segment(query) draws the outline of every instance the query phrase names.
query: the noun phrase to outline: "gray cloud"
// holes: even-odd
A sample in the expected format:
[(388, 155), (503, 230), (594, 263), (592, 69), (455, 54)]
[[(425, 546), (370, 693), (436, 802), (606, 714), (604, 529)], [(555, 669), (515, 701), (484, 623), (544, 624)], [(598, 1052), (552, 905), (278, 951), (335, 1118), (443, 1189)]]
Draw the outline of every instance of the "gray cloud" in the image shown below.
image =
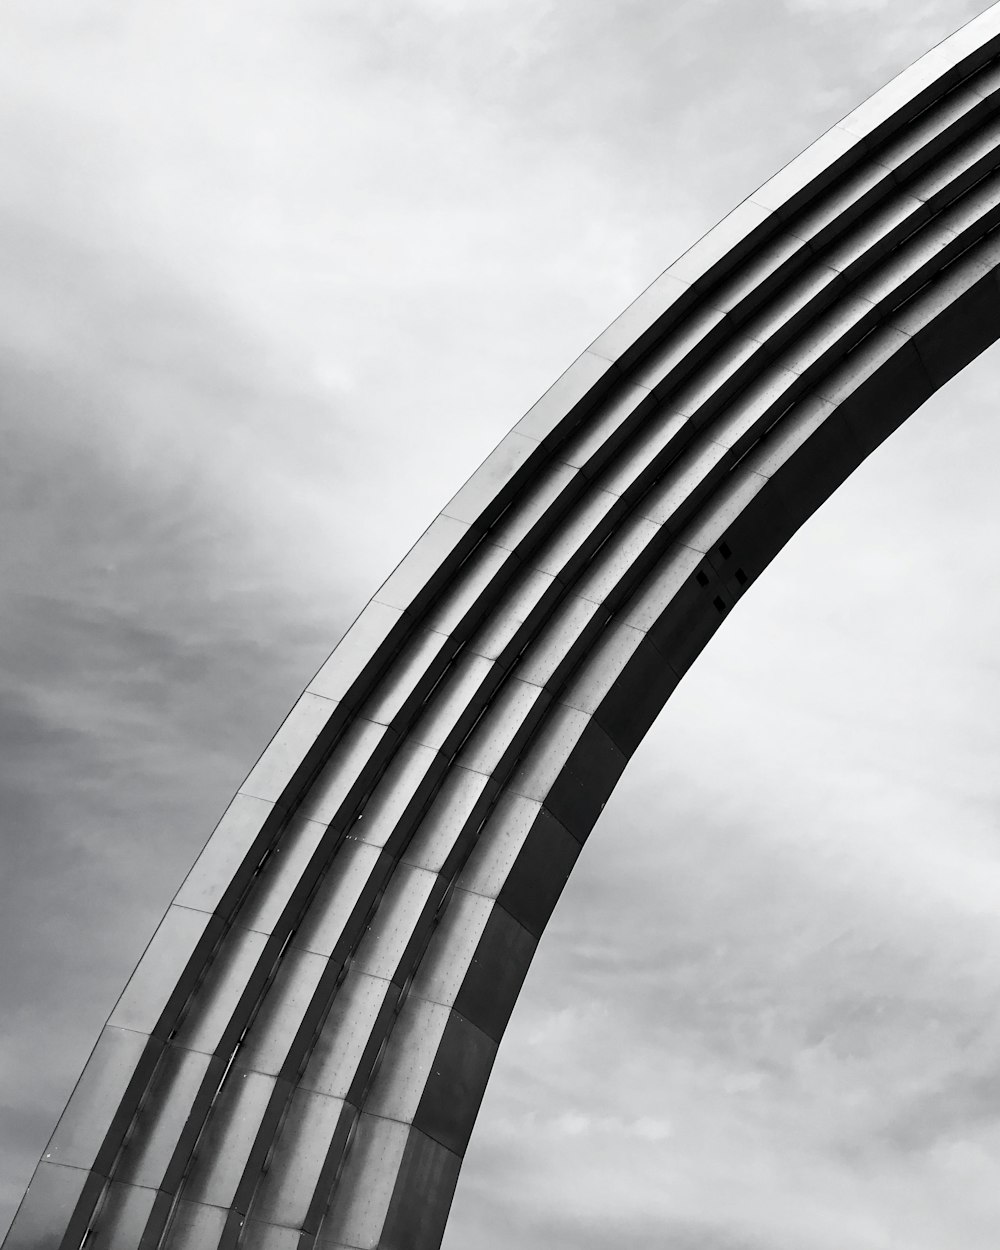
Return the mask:
[[(350, 615), (330, 584), (302, 584), (302, 571), (260, 514), (261, 505), (287, 510), (289, 472), (262, 442), (254, 423), (279, 403), (290, 417), (313, 402), (285, 381), (279, 393), (250, 343), (186, 292), (132, 267), (127, 284), (59, 237), (27, 227), (5, 235), (13, 263), (5, 301), (0, 515), (7, 540), (0, 549), (4, 623), (0, 646), (0, 808), (3, 812), (0, 923), (6, 1025), (0, 1047), (5, 1097), (0, 1155), (0, 1198), (9, 1217), (83, 1058), (161, 910), (232, 792), (303, 681)], [(14, 310), (47, 266), (52, 310), (29, 343)], [(256, 487), (251, 497), (241, 494), (248, 476)]]

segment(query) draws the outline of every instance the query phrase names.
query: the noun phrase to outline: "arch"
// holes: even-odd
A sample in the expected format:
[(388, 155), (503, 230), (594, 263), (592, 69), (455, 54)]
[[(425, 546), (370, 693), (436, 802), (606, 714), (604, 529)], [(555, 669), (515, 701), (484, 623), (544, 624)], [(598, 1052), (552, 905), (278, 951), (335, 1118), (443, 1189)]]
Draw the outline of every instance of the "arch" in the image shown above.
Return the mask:
[(239, 791), (175, 897), (103, 1031), (38, 1167), (4, 1247), (189, 1248), (436, 1247), (495, 1052), (541, 932), (580, 849), (630, 756), (677, 683), (745, 591), (821, 502), (926, 398), (1000, 335), (1000, 3), (928, 54), (806, 150), (677, 261), (606, 330), (510, 432), (432, 524), (363, 611), (302, 695)]

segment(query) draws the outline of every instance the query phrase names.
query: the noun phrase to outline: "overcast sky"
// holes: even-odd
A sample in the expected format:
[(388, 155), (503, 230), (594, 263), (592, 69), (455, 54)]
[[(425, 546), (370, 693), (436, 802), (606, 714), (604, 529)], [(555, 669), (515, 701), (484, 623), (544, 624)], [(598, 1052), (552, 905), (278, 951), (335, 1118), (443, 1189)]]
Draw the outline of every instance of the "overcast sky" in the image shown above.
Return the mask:
[[(442, 0), (4, 0), (0, 49), (0, 607), (0, 1235), (105, 1017), (180, 879), (256, 755), (343, 628), (446, 499), (552, 379), (674, 257), (816, 135), (984, 4), (975, 0)], [(1000, 1208), (1000, 658), (999, 355), (988, 353), (883, 447), (789, 545), (686, 678), (625, 775), (558, 906), (501, 1049), (457, 1194), (445, 1250), (645, 1250), (995, 1250)]]

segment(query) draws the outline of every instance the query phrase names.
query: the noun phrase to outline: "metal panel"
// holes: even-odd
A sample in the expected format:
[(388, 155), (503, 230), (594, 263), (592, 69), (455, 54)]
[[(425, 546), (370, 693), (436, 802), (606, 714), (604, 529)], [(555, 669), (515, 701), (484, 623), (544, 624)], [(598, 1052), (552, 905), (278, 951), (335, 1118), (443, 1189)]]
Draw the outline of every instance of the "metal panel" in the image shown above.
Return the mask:
[(740, 260), (762, 241), (773, 224), (771, 211), (756, 203), (748, 198), (730, 212), (717, 226), (684, 253), (666, 272), (696, 287), (707, 284), (720, 268), (727, 267)]
[(815, 395), (797, 403), (776, 425), (762, 437), (748, 457), (752, 471), (768, 478), (778, 471), (796, 451), (804, 445), (826, 421), (834, 416), (836, 409), (830, 401)]
[[(732, 325), (722, 309), (702, 304), (693, 306), (680, 323), (664, 327), (659, 338), (647, 344), (648, 350), (635, 353), (638, 363), (629, 373), (633, 383), (652, 389), (661, 397), (684, 376), (689, 373), (709, 356), (713, 347), (724, 341)], [(672, 275), (665, 272), (657, 282), (671, 281)], [(692, 305), (693, 299), (689, 296), (687, 300), (677, 300), (674, 308), (685, 302)], [(623, 316), (630, 317), (630, 308)]]
[(5, 1250), (77, 1250), (88, 1226), (87, 1208), (99, 1197), (104, 1185), (103, 1178), (86, 1170), (42, 1161), (37, 1167), (3, 1245)]
[(477, 535), (468, 524), (450, 517), (439, 515), (403, 559), (380, 589), (376, 597), (379, 602), (418, 613), (461, 560), (473, 547)]
[(489, 817), (471, 854), (458, 879), (458, 888), (493, 899), (497, 898), (527, 839), (535, 821), (543, 817), (542, 803), (507, 791), (500, 799)]
[(618, 496), (605, 491), (591, 489), (583, 499), (572, 508), (558, 531), (530, 561), (532, 567), (555, 576), (565, 584), (599, 545), (601, 535), (609, 530), (614, 518), (623, 514), (622, 502)]
[[(810, 253), (800, 232), (798, 214), (792, 214), (797, 219), (793, 227), (767, 240), (743, 266), (727, 276), (711, 294), (712, 309), (733, 313), (741, 321), (752, 314), (756, 309), (766, 303), (810, 261)], [(887, 171), (882, 170), (882, 178), (887, 177)], [(788, 216), (780, 210), (778, 216)]]
[(625, 610), (624, 621), (647, 630), (650, 642), (663, 657), (677, 676), (682, 677), (715, 632), (732, 603), (712, 584), (704, 552), (685, 547), (671, 550), (655, 569)]
[(210, 1054), (216, 1051), (246, 988), (256, 980), (262, 986), (268, 970), (259, 964), (267, 941), (266, 934), (241, 928), (230, 930), (224, 943), (212, 963), (194, 998), (174, 1041), (178, 1046)]
[(767, 484), (767, 479), (747, 468), (739, 477), (732, 476), (721, 485), (715, 494), (711, 511), (708, 515), (694, 519), (677, 535), (680, 542), (693, 549), (707, 554), (721, 539), (728, 529), (750, 505), (756, 496)]
[(209, 1250), (218, 1244), (227, 1221), (227, 1213), (225, 1209), (191, 1201), (181, 1201), (174, 1212), (164, 1244), (164, 1250)]
[(373, 781), (395, 743), (395, 735), (383, 725), (362, 719), (354, 721), (339, 743), (336, 755), (325, 767), (311, 787), (308, 795), (299, 810), (299, 817), (326, 825), (333, 821), (342, 808), (360, 800), (366, 785), (365, 779), (370, 774)]
[(379, 667), (385, 663), (398, 640), (404, 637), (409, 620), (401, 610), (373, 600), (364, 609), (350, 627), (327, 660), (310, 683), (308, 689), (315, 694), (353, 707)]
[(490, 820), (460, 879), (460, 887), (499, 901), (509, 914), (536, 937), (540, 936), (580, 852), (580, 843), (539, 804), (516, 796), (508, 796), (502, 812)]
[(301, 1250), (305, 1250), (303, 1235), (299, 1229), (279, 1226), (250, 1220), (246, 1225), (241, 1244), (242, 1250)]
[(518, 675), (520, 680), (553, 689), (558, 686), (561, 676), (576, 655), (585, 649), (589, 640), (598, 637), (610, 615), (603, 606), (592, 599), (573, 594), (566, 596), (558, 608), (553, 611), (519, 666)]
[(623, 369), (631, 365), (648, 345), (652, 330), (672, 313), (677, 313), (680, 305), (689, 304), (690, 284), (668, 274), (662, 274), (649, 285), (591, 345), (591, 351), (619, 364)]
[(495, 774), (502, 776), (524, 748), (527, 738), (533, 733), (551, 700), (549, 693), (530, 681), (511, 676), (461, 747), (454, 768), (460, 770), (473, 770), (493, 778)]
[(272, 802), (286, 802), (289, 793), (293, 794), (318, 763), (343, 721), (346, 712), (336, 703), (306, 691), (296, 703), (241, 787), (243, 793)]
[(274, 933), (290, 901), (294, 896), (308, 864), (325, 838), (328, 846), (335, 839), (327, 839), (327, 827), (324, 822), (307, 818), (301, 811), (294, 815), (268, 858), (261, 866), (241, 906), (238, 921), (241, 928), (268, 935)]
[(626, 759), (604, 731), (586, 714), (563, 704), (554, 708), (549, 719), (546, 749), (536, 751), (531, 762), (517, 770), (510, 783), (512, 790), (529, 798), (544, 800), (549, 811), (578, 839), (585, 840), (604, 805), (605, 798), (624, 769)]
[(162, 1044), (146, 1035), (106, 1026), (91, 1055), (50, 1140), (43, 1157), (46, 1161), (99, 1171), (104, 1174), (118, 1150), (122, 1136), (137, 1108), (141, 1094), (154, 1069)]
[[(498, 1048), (497, 1042), (456, 1013), (450, 1011), (439, 1042), (423, 1076), (422, 1091), (413, 1121), (415, 1127), (459, 1157), (464, 1155)], [(421, 1031), (421, 1047), (425, 1035)]]
[(294, 1094), (268, 1165), (254, 1200), (252, 1214), (254, 1219), (298, 1229), (307, 1226), (310, 1207), (314, 1193), (321, 1180), (328, 1153), (336, 1135), (345, 1106), (342, 1099), (329, 1097), (308, 1089), (298, 1089)]
[(557, 462), (549, 462), (490, 533), (491, 542), (512, 552), (519, 549), (533, 529), (559, 511), (559, 504), (567, 508), (586, 486), (586, 479), (570, 466)]
[(931, 209), (926, 203), (914, 196), (900, 195), (892, 198), (861, 220), (852, 231), (823, 253), (824, 264), (838, 270), (847, 280), (855, 280), (871, 267), (873, 260), (887, 256), (922, 224), (931, 220)]
[(492, 909), (460, 988), (454, 999), (455, 1010), (499, 1043), (537, 945), (535, 937), (496, 904)]
[(657, 625), (666, 610), (680, 600), (682, 603), (689, 593), (697, 597), (695, 577), (703, 562), (702, 553), (683, 547), (672, 547), (664, 555), (642, 585), (635, 591), (629, 604), (624, 608), (620, 619), (625, 623), (648, 632)]
[(302, 924), (293, 938), (293, 946), (329, 957), (343, 936), (348, 922), (357, 907), (374, 904), (374, 896), (369, 897), (369, 890), (378, 886), (382, 873), (376, 866), (383, 860), (380, 850), (358, 839), (346, 837), (338, 848), (336, 855)]
[(492, 508), (500, 508), (514, 493), (514, 489), (524, 475), (521, 471), (528, 460), (537, 454), (540, 445), (537, 439), (512, 431), (504, 437), (484, 463), (468, 480), (443, 509), (445, 515), (470, 524), (479, 522), (484, 513), (489, 516)]
[(177, 1013), (193, 989), (201, 970), (215, 946), (222, 931), (222, 921), (203, 912), (171, 905), (156, 931), (109, 1020), (110, 1026), (166, 1037), (174, 1027)]
[(414, 740), (447, 754), (452, 754), (492, 694), (502, 675), (497, 665), (484, 657), (472, 654), (462, 656), (444, 678), (411, 731)]
[(553, 576), (534, 569), (522, 569), (507, 593), (504, 611), (492, 614), (476, 632), (468, 645), (472, 652), (490, 659), (497, 659), (511, 646), (527, 619), (547, 600), (556, 597), (561, 591)]
[(747, 366), (749, 362), (759, 363), (762, 343), (743, 332), (730, 337), (705, 365), (678, 386), (667, 379), (659, 380), (647, 375), (646, 384), (659, 386), (659, 392), (668, 400), (671, 410), (692, 418), (697, 424), (703, 425), (730, 399), (741, 389), (748, 374)]
[(597, 482), (601, 489), (621, 495), (634, 486), (668, 448), (679, 448), (691, 419), (676, 412), (668, 406), (664, 406), (644, 424), (642, 428), (615, 459), (612, 465), (598, 477)]
[[(622, 678), (625, 673), (639, 670), (632, 668), (632, 662), (640, 651), (649, 656), (650, 666), (641, 666), (644, 675), (655, 675), (657, 660), (659, 668), (666, 666), (664, 660), (649, 646), (645, 631), (616, 620), (603, 633), (584, 663), (568, 683), (559, 701), (593, 716), (604, 703), (610, 691)], [(660, 706), (673, 688), (669, 683), (664, 688)]]
[(342, 984), (323, 1025), (300, 1083), (303, 1087), (332, 1097), (347, 1098), (371, 1038), (381, 1034), (379, 1023), (390, 1018), (398, 1003), (400, 988), (386, 979), (368, 975), (352, 968)]
[(410, 988), (410, 995), (449, 1005), (456, 999), (494, 908), (494, 900), (456, 888), (440, 922), (435, 929)]
[(217, 1083), (223, 1077), (224, 1065), (221, 1059), (212, 1060), (209, 1055), (167, 1045), (164, 1051), (154, 1080), (125, 1145), (115, 1175), (122, 1181), (134, 1185), (155, 1189), (163, 1184), (172, 1153), (184, 1127), (199, 1090), (212, 1064)]
[[(940, 84), (942, 73), (949, 71), (947, 61), (940, 56), (938, 49), (934, 49), (905, 70), (878, 92), (846, 116), (838, 125), (850, 133), (875, 142), (901, 117), (915, 116), (929, 101), (929, 93), (935, 84)], [(957, 81), (957, 71), (950, 81)]]
[(413, 929), (432, 893), (439, 884), (439, 879), (434, 873), (402, 864), (394, 874), (357, 950), (354, 967), (359, 971), (390, 980), (398, 975), (400, 961), (410, 941)]
[(617, 606), (627, 592), (629, 584), (635, 582), (643, 569), (647, 567), (657, 543), (662, 538), (660, 525), (644, 516), (632, 514), (617, 529), (615, 542), (607, 544), (596, 555), (578, 584), (577, 589), (579, 596), (610, 608)]
[[(934, 387), (911, 341), (888, 327), (874, 332), (847, 359), (838, 374), (838, 382), (829, 388), (819, 387), (819, 393), (835, 401), (840, 400), (841, 415), (853, 432), (866, 455), (873, 450), (933, 392)], [(843, 395), (843, 386), (854, 383), (849, 398)]]
[(598, 473), (607, 459), (621, 443), (648, 415), (655, 402), (650, 390), (644, 386), (629, 383), (618, 386), (608, 398), (604, 400), (558, 452), (561, 463), (585, 471), (589, 477)]
[(394, 659), (391, 671), (392, 679), (384, 682), (374, 689), (361, 708), (361, 714), (364, 719), (386, 725), (393, 724), (400, 716), (404, 719), (421, 704), (427, 693), (449, 664), (457, 647), (454, 640), (436, 631), (415, 628), (406, 639), (398, 656)]
[(484, 614), (491, 598), (495, 598), (503, 585), (517, 572), (518, 561), (508, 549), (485, 541), (462, 567), (461, 576), (443, 591), (433, 609), (426, 618), (426, 624), (431, 629), (447, 635), (463, 627), (468, 616), (478, 619)]
[(235, 1068), (230, 1071), (213, 1107), (192, 1168), (183, 1190), (185, 1201), (228, 1209), (233, 1202), (239, 1182), (275, 1086), (275, 1077)]
[(591, 719), (587, 714), (565, 706), (555, 706), (546, 723), (547, 732), (538, 749), (515, 771), (509, 784), (512, 791), (525, 797), (542, 801), (546, 799)]
[(433, 747), (409, 739), (403, 742), (361, 812), (357, 821), (351, 827), (352, 836), (375, 848), (383, 848), (408, 813), (407, 830), (412, 829), (413, 823), (439, 783), (447, 765), (447, 758)]
[[(790, 450), (782, 447), (775, 453), (782, 458), (782, 463), (760, 465), (760, 471), (770, 468), (772, 480), (782, 501), (783, 508), (793, 524), (803, 524), (864, 457), (860, 445), (834, 406), (817, 396), (803, 412), (802, 421), (809, 429), (806, 437), (800, 441), (800, 428), (795, 428)], [(762, 451), (774, 449), (780, 435), (765, 442)], [(817, 410), (813, 405), (817, 403), (823, 406)]]
[(892, 324), (912, 336), (914, 346), (934, 386), (940, 385), (982, 352), (993, 339), (992, 330), (1000, 311), (1000, 290), (995, 273), (990, 273), (970, 286), (967, 274), (959, 271), (938, 279), (933, 294), (939, 295), (941, 306), (949, 308), (949, 315), (930, 318), (917, 309), (903, 310), (893, 316)]
[(157, 1195), (155, 1190), (117, 1182), (111, 1185), (94, 1226), (92, 1237), (87, 1242), (87, 1250), (134, 1250), (138, 1247), (148, 1218)]
[(820, 187), (836, 178), (846, 166), (842, 159), (845, 155), (856, 156), (856, 149), (860, 146), (857, 137), (835, 126), (808, 147), (796, 158), (754, 192), (753, 201), (767, 209), (780, 210), (785, 216), (794, 213), (804, 192), (814, 194), (818, 179)]
[(451, 1013), (447, 1006), (411, 996), (404, 1001), (392, 1027), (378, 1070), (378, 1079), (366, 1103), (366, 1109), (370, 1114), (408, 1123), (413, 1121)]
[(435, 1250), (440, 1243), (457, 1181), (461, 1160), (446, 1148), (414, 1129), (410, 1132), (397, 1172), (397, 1178), (379, 1245), (381, 1250)]
[(284, 957), (235, 1059), (235, 1066), (277, 1076), (281, 1070), (299, 1025), (306, 1013), (320, 980), (328, 965), (326, 957), (293, 948)]
[(590, 409), (608, 389), (617, 376), (614, 362), (587, 350), (566, 370), (513, 428), (514, 432), (539, 440), (546, 445), (552, 445)]
[(889, 167), (872, 158), (864, 161), (840, 179), (836, 185), (828, 190), (827, 194), (798, 212), (786, 228), (793, 237), (807, 243), (813, 251), (818, 252), (851, 227), (873, 207), (894, 190), (897, 184)]
[(995, 82), (991, 82), (989, 73), (980, 72), (973, 75), (932, 104), (907, 127), (879, 149), (878, 160), (894, 171), (897, 181), (907, 183), (907, 190), (912, 190), (913, 180), (930, 159), (937, 158), (935, 164), (946, 164), (946, 154), (970, 129), (980, 127), (988, 118), (991, 97), (995, 95)]
[(436, 873), (441, 871), (465, 829), (483, 819), (497, 789), (496, 783), (491, 781), (489, 768), (481, 772), (462, 767), (452, 769), (402, 856), (404, 863)]
[(237, 793), (174, 899), (178, 905), (209, 912), (218, 911), (227, 915), (277, 831), (278, 810), (273, 803)]
[(638, 504), (640, 515), (666, 528), (667, 532), (676, 533), (693, 510), (706, 497), (721, 478), (732, 459), (725, 444), (710, 439), (700, 441), (684, 451)]
[(368, 1115), (361, 1115), (341, 1179), (335, 1191), (329, 1211), (321, 1227), (317, 1244), (321, 1246), (330, 1243), (370, 1250), (387, 1244), (380, 1240), (409, 1134), (408, 1125)]
[[(782, 363), (795, 373), (801, 374), (820, 365), (826, 367), (837, 362), (862, 340), (882, 314), (876, 303), (882, 294), (875, 283), (885, 277), (885, 265), (861, 286), (859, 295), (842, 298), (835, 308), (809, 327), (782, 359)], [(750, 439), (756, 432), (754, 428), (754, 413), (742, 410), (734, 414), (729, 429), (719, 432), (719, 438), (741, 452), (750, 444)], [(894, 283), (900, 275), (892, 274), (891, 299), (897, 299)], [(790, 387), (789, 394), (798, 399), (798, 392)]]

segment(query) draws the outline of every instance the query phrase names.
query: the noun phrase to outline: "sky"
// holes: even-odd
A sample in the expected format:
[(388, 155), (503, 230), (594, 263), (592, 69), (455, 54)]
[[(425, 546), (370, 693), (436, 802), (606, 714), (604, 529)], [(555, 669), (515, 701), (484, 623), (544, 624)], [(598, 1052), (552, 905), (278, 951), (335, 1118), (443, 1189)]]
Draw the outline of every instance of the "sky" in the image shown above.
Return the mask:
[[(979, 0), (163, 0), (4, 0), (0, 57), (0, 752), (0, 1236), (103, 1021), (180, 880), (261, 748), (346, 625), (461, 481), (560, 372), (659, 271), (796, 152), (984, 4)], [(456, 1195), (444, 1250), (590, 1250), (612, 1244), (680, 1250), (995, 1250), (1000, 1204), (1000, 774), (1000, 588), (992, 566), (1000, 538), (1000, 355), (991, 351), (925, 406), (815, 516), (744, 599), (675, 694), (626, 772), (557, 906), (501, 1048)]]

